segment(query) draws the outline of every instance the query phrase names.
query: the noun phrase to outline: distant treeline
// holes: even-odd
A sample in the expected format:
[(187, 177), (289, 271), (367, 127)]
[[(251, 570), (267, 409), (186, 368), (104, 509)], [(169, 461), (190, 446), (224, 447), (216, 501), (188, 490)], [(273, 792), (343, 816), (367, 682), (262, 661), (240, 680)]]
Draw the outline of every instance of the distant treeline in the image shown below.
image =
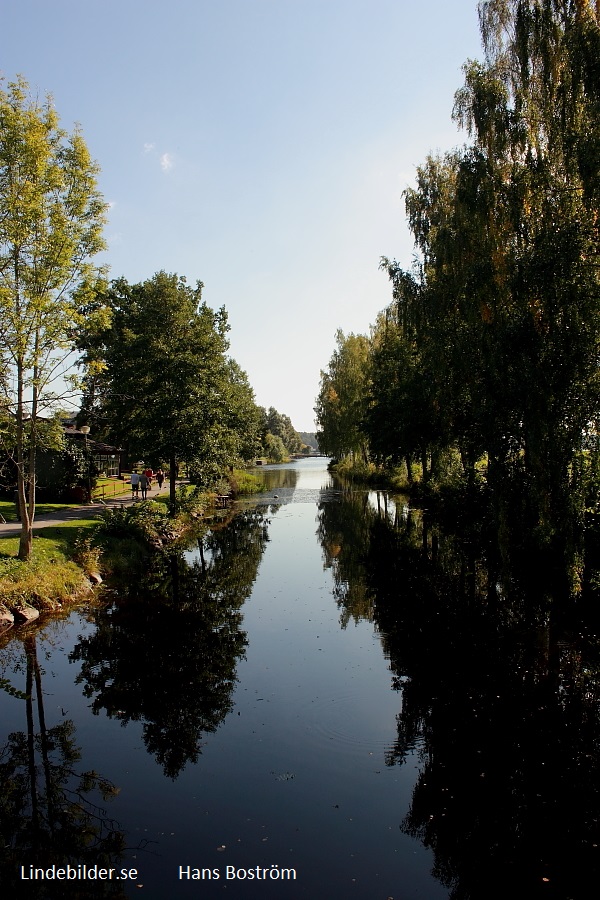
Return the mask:
[(302, 435), (295, 430), (290, 419), (287, 415), (280, 413), (272, 406), (268, 410), (259, 407), (262, 419), (261, 426), (261, 445), (262, 455), (266, 456), (271, 462), (277, 463), (282, 462), (291, 456), (307, 452), (307, 444)]
[(319, 448), (315, 432), (299, 432), (300, 437), (304, 444), (318, 452)]

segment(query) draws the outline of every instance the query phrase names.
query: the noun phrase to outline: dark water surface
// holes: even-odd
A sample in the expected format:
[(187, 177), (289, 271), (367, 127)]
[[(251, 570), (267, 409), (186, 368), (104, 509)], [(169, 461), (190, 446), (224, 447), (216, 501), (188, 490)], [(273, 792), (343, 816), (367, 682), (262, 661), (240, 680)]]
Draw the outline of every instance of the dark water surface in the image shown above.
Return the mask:
[[(489, 610), (481, 621), (481, 596), (490, 594), (476, 567), (465, 565), (447, 544), (431, 545), (420, 518), (400, 500), (332, 486), (323, 459), (264, 469), (268, 492), (224, 527), (197, 541), (182, 558), (160, 563), (141, 582), (124, 586), (105, 610), (77, 613), (12, 639), (0, 652), (0, 674), (22, 697), (0, 691), (0, 812), (5, 848), (1, 872), (10, 896), (187, 898), (388, 898), (587, 897), (598, 872), (598, 675), (587, 644), (554, 639), (546, 626), (531, 633), (504, 625)], [(44, 865), (77, 863), (138, 870), (132, 881), (43, 883), (19, 880), (20, 866), (30, 866), (34, 845)]]

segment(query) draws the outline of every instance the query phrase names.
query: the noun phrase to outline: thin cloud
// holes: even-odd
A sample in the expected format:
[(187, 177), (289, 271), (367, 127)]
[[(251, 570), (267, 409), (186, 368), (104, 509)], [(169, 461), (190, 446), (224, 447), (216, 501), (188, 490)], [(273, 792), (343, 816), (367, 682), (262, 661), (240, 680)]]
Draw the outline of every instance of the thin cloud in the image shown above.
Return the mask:
[(155, 145), (152, 143), (146, 142), (143, 147), (144, 151), (145, 154), (149, 153), (154, 149)]
[(167, 153), (163, 153), (160, 158), (160, 164), (163, 171), (167, 172), (171, 170), (173, 166), (173, 160), (171, 154)]

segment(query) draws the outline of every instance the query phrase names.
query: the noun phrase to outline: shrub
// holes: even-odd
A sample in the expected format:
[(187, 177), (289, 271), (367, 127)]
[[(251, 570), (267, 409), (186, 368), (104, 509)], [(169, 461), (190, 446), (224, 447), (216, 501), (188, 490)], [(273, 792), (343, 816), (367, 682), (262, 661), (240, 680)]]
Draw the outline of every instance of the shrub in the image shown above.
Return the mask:
[(100, 547), (94, 546), (92, 536), (78, 533), (73, 545), (72, 554), (73, 561), (82, 568), (87, 575), (98, 572), (100, 567), (100, 556), (101, 552)]
[(143, 501), (128, 507), (108, 509), (101, 512), (101, 520), (97, 533), (101, 539), (108, 537), (136, 537), (144, 541), (160, 540), (168, 527), (168, 517), (166, 504), (151, 501)]
[(264, 483), (256, 476), (243, 470), (235, 470), (229, 479), (229, 486), (233, 496), (254, 494), (259, 493), (265, 490)]
[(174, 514), (201, 514), (205, 511), (209, 504), (209, 499), (207, 493), (198, 485), (190, 489), (189, 485), (180, 485), (176, 491), (175, 508), (170, 511)]

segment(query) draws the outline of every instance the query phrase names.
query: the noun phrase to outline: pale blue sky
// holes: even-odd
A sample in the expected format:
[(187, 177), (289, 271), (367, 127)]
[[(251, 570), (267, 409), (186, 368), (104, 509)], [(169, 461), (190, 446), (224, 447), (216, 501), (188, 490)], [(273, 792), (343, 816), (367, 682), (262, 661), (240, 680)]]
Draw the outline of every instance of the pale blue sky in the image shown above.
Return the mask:
[(418, 3), (399, 0), (63, 0), (3, 0), (0, 70), (8, 81), (21, 73), (39, 95), (52, 94), (64, 128), (79, 122), (90, 150), (101, 167), (100, 186), (112, 209), (106, 233), (111, 274), (136, 283), (162, 269), (204, 281), (206, 303), (229, 310), (231, 354), (247, 372), (258, 402), (290, 415), (297, 430), (311, 430), (320, 371), (330, 360), (336, 328), (364, 333), (390, 299), (389, 282), (377, 268), (382, 254), (410, 264), (413, 250), (400, 195), (429, 151), (446, 150), (464, 141), (450, 120), (454, 92), (462, 83), (461, 67), (468, 57), (481, 57), (476, 0)]

